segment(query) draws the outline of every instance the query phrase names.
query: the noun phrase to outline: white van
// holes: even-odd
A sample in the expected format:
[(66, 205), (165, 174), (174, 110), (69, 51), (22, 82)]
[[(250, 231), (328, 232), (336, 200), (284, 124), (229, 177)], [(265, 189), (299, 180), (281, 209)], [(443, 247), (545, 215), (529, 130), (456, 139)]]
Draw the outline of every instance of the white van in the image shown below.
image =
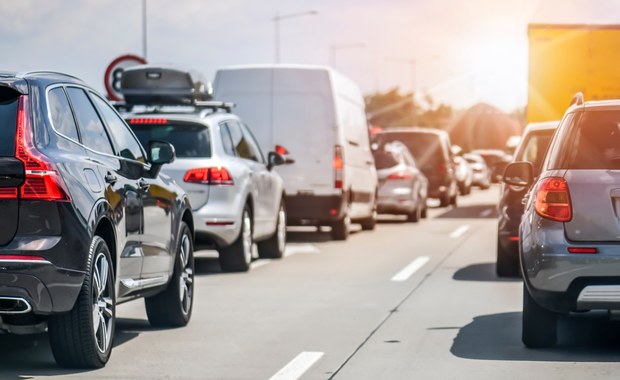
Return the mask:
[(332, 227), (332, 238), (339, 240), (347, 239), (351, 222), (361, 223), (363, 229), (373, 230), (376, 222), (376, 200), (377, 176), (371, 151), (363, 96), (355, 83), (332, 69), (325, 67), (293, 65), (253, 65), (221, 68), (217, 71), (213, 85), (214, 99), (235, 102), (234, 112), (243, 119), (256, 137), (263, 151), (286, 149), (295, 163), (276, 169), (284, 180), (288, 225), (327, 225)]

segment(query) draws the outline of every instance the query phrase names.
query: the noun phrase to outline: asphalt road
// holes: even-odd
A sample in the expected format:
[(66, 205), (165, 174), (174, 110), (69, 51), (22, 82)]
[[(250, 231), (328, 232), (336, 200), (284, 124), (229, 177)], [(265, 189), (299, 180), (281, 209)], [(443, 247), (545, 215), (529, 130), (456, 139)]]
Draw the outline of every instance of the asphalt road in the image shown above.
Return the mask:
[(531, 350), (524, 348), (520, 340), (521, 297), (522, 285), (519, 279), (499, 279), (494, 275), (497, 187), (485, 191), (475, 190), (470, 196), (460, 198), (458, 209), (430, 208), (429, 219), (416, 224), (385, 217), (374, 232), (356, 232), (345, 242), (331, 242), (328, 232), (317, 232), (312, 229), (289, 229), (289, 245), (286, 259), (270, 261), (256, 260), (249, 274), (223, 274), (211, 252), (200, 252), (197, 261), (196, 297), (193, 318), (188, 327), (177, 329), (152, 329), (147, 322), (142, 301), (136, 301), (119, 306), (115, 346), (109, 363), (104, 369), (89, 371), (59, 369), (54, 363), (45, 334), (34, 336), (0, 336), (0, 379), (60, 378), (133, 379), (254, 379), (277, 380), (313, 379), (572, 379), (617, 378), (620, 356), (620, 322), (610, 322), (605, 314), (571, 316), (560, 321), (559, 345), (553, 349)]

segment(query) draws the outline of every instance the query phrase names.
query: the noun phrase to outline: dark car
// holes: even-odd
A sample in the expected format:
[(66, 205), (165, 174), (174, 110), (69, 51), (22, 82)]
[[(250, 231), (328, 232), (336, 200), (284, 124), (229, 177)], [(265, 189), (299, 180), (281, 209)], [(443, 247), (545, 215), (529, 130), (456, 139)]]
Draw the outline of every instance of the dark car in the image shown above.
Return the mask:
[(620, 100), (583, 102), (583, 95), (578, 94), (560, 123), (550, 145), (538, 179), (534, 179), (534, 168), (530, 162), (514, 162), (506, 168), (504, 181), (514, 186), (530, 186), (520, 228), (520, 262), (524, 279), (522, 326), (522, 341), (528, 347), (549, 347), (557, 343), (557, 317), (574, 312), (584, 313), (591, 310), (612, 311), (620, 308)]
[(3, 216), (0, 220), (0, 330), (7, 332), (32, 333), (48, 330), (51, 349), (57, 362), (66, 367), (95, 368), (104, 366), (110, 357), (115, 326), (117, 304), (144, 296), (149, 322), (155, 326), (184, 326), (191, 318), (193, 299), (193, 220), (187, 196), (172, 180), (159, 174), (162, 165), (174, 161), (174, 149), (169, 143), (152, 141), (146, 152), (123, 120), (105, 99), (79, 79), (64, 74), (47, 72), (13, 73), (0, 73), (0, 137), (4, 143), (0, 145), (0, 200)]
[[(518, 246), (519, 240), (518, 236), (519, 226), (524, 207), (522, 200), (528, 189), (524, 187), (517, 187), (504, 184), (498, 207), (498, 225), (496, 270), (497, 276), (518, 276)], [(549, 144), (559, 122), (553, 120), (552, 122), (536, 123), (529, 124), (526, 128), (515, 152), (513, 162), (522, 161), (532, 162), (534, 170), (534, 176), (538, 175)]]
[(405, 144), (410, 151), (419, 167), (427, 178), (429, 183), (428, 188), (428, 197), (440, 199), (440, 206), (444, 207), (457, 204), (458, 189), (450, 140), (447, 131), (429, 128), (408, 127), (390, 130), (374, 135), (374, 141), (379, 145), (394, 141), (400, 141)]

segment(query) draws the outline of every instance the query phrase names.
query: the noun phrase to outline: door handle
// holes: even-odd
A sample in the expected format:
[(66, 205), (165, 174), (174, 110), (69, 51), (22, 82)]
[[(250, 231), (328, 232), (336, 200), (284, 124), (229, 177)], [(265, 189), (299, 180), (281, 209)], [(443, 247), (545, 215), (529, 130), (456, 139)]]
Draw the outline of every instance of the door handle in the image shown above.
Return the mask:
[(117, 177), (113, 174), (110, 172), (108, 172), (105, 176), (104, 178), (107, 184), (108, 183), (114, 185), (117, 181)]
[(150, 185), (148, 181), (147, 181), (143, 178), (142, 178), (138, 181), (138, 185), (140, 189), (146, 190), (148, 189)]

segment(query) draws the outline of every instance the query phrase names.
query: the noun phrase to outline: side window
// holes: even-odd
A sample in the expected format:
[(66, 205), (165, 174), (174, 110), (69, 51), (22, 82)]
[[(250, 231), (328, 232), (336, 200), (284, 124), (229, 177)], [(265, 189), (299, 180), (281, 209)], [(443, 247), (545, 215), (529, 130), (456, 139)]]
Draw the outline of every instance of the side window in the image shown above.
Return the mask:
[(231, 156), (235, 156), (235, 150), (233, 145), (232, 142), (231, 134), (228, 127), (225, 123), (221, 123), (219, 126), (220, 133), (223, 145), (223, 148), (226, 154)]
[(118, 152), (119, 156), (144, 163), (146, 162), (142, 148), (138, 141), (125, 123), (112, 108), (108, 103), (95, 94), (91, 93), (92, 98), (108, 127)]
[(49, 110), (53, 127), (57, 132), (69, 138), (79, 142), (78, 132), (68, 100), (64, 91), (60, 86), (49, 91), (48, 96), (48, 102)]
[(251, 146), (251, 145), (244, 135), (241, 128), (240, 124), (235, 121), (228, 121), (226, 123), (231, 136), (232, 144), (236, 152), (237, 156), (250, 160), (256, 161), (260, 161), (257, 155), (255, 150)]
[(72, 87), (68, 87), (67, 92), (75, 113), (82, 138), (82, 144), (95, 151), (112, 155), (114, 154), (110, 141), (103, 125), (93, 105), (83, 90), (79, 88)]
[(244, 136), (245, 136), (254, 157), (256, 157), (256, 161), (263, 163), (265, 163), (265, 161), (262, 152), (258, 143), (256, 139), (250, 130), (247, 126), (248, 125), (243, 124), (242, 127)]
[(565, 163), (570, 150), (570, 147), (566, 139), (571, 132), (573, 125), (573, 121), (576, 117), (576, 114), (572, 113), (566, 115), (560, 124), (549, 147), (549, 151), (546, 157), (546, 159), (541, 170), (552, 169), (562, 169)]

